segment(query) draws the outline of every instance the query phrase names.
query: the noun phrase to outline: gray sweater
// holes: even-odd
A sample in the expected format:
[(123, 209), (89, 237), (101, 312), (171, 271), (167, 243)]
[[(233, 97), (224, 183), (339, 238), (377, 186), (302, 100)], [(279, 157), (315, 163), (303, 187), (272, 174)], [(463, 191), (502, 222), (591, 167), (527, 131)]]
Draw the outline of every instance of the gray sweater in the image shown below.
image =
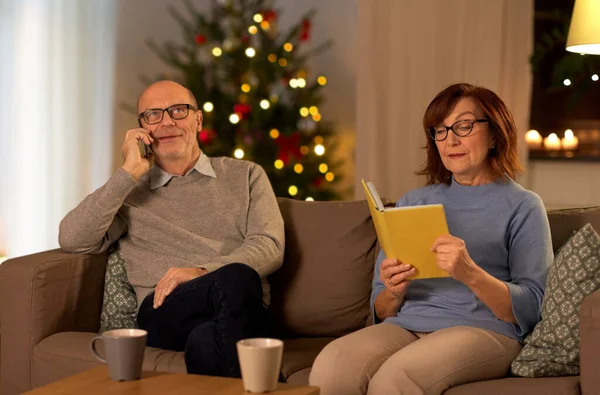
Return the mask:
[(152, 170), (144, 174), (137, 183), (124, 169), (118, 169), (106, 184), (88, 196), (61, 221), (59, 235), (59, 244), (64, 251), (74, 253), (98, 253), (106, 250), (118, 239), (122, 255), (126, 263), (128, 278), (136, 292), (139, 306), (146, 295), (150, 293), (169, 268), (182, 267), (202, 267), (210, 272), (229, 263), (239, 262), (253, 267), (262, 278), (265, 301), (269, 301), (268, 285), (265, 278), (281, 266), (284, 252), (284, 234), (283, 221), (273, 190), (263, 169), (255, 163), (227, 158), (208, 158), (202, 153), (195, 168), (207, 168), (206, 174), (193, 170), (182, 177), (167, 178), (165, 185), (156, 188), (156, 177), (151, 178)]
[[(464, 186), (453, 181), (451, 185), (439, 184), (412, 191), (398, 201), (397, 206), (407, 206), (442, 203), (444, 207), (450, 234), (464, 240), (468, 253), (477, 265), (507, 285), (512, 303), (512, 310), (518, 325), (499, 320), (487, 306), (465, 285), (451, 278), (413, 280), (408, 287), (405, 301), (396, 316), (384, 320), (414, 331), (428, 332), (454, 326), (471, 326), (490, 330), (521, 341), (535, 326), (541, 317), (541, 308), (547, 273), (553, 259), (552, 245), (548, 220), (544, 206), (539, 196), (508, 179), (479, 186)], [(385, 287), (379, 278), (379, 268), (384, 256), (380, 254), (375, 269), (371, 302), (372, 309), (376, 297)]]

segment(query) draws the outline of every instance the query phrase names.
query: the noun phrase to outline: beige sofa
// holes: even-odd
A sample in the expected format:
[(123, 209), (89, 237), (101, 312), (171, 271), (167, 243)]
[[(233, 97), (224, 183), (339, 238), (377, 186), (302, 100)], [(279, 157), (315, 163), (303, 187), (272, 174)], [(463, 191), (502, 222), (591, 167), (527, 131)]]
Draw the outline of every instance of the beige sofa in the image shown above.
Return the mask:
[[(272, 317), (285, 344), (282, 374), (290, 383), (306, 383), (310, 367), (319, 351), (336, 337), (363, 327), (369, 320), (369, 295), (377, 243), (365, 201), (335, 202), (307, 202), (278, 199), (285, 220), (287, 245), (284, 266), (270, 278), (272, 286)], [(89, 369), (99, 364), (90, 352), (89, 342), (98, 330), (102, 299), (104, 274), (107, 255), (73, 255), (54, 250), (9, 260), (0, 266), (1, 369), (1, 392), (5, 395), (16, 394)], [(531, 379), (511, 377), (462, 385), (445, 391), (447, 395), (470, 394), (508, 394), (512, 395), (557, 394), (600, 394), (600, 290), (586, 298), (580, 310), (581, 352), (581, 376), (575, 377), (541, 378)], [(549, 214), (555, 248), (559, 247), (571, 232), (588, 222), (600, 230), (600, 208), (555, 211)], [(162, 371), (186, 372), (182, 353), (147, 348), (143, 369)]]

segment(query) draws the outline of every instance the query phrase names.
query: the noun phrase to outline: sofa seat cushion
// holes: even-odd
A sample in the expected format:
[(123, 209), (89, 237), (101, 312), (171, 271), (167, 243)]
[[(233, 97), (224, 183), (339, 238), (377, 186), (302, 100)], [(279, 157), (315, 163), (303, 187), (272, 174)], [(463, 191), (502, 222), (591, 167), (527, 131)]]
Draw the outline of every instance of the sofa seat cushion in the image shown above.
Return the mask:
[(571, 376), (569, 377), (543, 378), (507, 378), (495, 380), (483, 381), (466, 384), (455, 387), (448, 390), (443, 393), (445, 395), (531, 395), (580, 395), (580, 380), (579, 376)]
[[(60, 379), (74, 375), (102, 364), (93, 354), (90, 347), (91, 341), (98, 333), (76, 332), (62, 332), (51, 336), (45, 339), (34, 348), (32, 366), (32, 387), (38, 387)], [(183, 352), (177, 352), (147, 347), (145, 352), (142, 370), (150, 371), (171, 372), (178, 373), (186, 373), (185, 361)], [(100, 354), (104, 353), (103, 344), (101, 341), (97, 343)]]
[[(322, 338), (306, 338), (284, 339), (284, 347), (281, 370), (282, 374), (286, 381), (295, 373), (312, 366), (319, 352), (328, 344), (336, 338), (332, 337), (324, 337)], [(307, 386), (307, 382), (303, 384)]]

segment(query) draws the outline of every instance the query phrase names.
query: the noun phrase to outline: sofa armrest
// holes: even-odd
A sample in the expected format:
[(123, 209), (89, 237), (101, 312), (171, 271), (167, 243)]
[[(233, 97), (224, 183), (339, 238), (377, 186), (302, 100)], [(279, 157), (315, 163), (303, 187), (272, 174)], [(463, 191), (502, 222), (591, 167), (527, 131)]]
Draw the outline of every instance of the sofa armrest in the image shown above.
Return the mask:
[(581, 344), (580, 345), (580, 361), (581, 389), (582, 395), (596, 395), (600, 394), (600, 364), (600, 290), (598, 290), (585, 298), (580, 309), (580, 325), (579, 325)]
[(38, 343), (52, 334), (68, 331), (87, 331), (96, 332), (99, 327), (107, 253), (93, 255), (67, 254), (57, 249), (5, 261), (0, 267), (0, 326), (2, 334), (1, 341), (1, 362), (2, 393), (8, 394), (22, 392), (30, 388), (30, 374), (32, 350)]

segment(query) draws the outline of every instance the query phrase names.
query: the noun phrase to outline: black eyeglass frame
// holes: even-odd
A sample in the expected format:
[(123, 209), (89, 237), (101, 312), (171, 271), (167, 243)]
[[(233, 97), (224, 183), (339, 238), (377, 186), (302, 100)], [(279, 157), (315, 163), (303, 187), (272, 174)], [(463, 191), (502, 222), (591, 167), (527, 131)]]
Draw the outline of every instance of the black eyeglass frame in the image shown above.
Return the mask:
[[(144, 111), (138, 115), (138, 121), (141, 127), (142, 118), (146, 124), (150, 125), (154, 125), (159, 123), (163, 121), (165, 112), (168, 112), (170, 117), (175, 120), (185, 119), (189, 114), (190, 109), (194, 111), (199, 110), (192, 105), (185, 103), (176, 104), (172, 105), (165, 109), (157, 108), (151, 108)], [(143, 115), (149, 111), (161, 111), (161, 116), (159, 120), (151, 123), (147, 121), (146, 117)], [(172, 113), (172, 109), (178, 106), (185, 106), (187, 111), (184, 116), (178, 118), (174, 117)]]
[[(435, 141), (444, 141), (447, 137), (450, 130), (458, 137), (466, 137), (472, 132), (474, 124), (477, 123), (489, 122), (489, 119), (479, 119), (471, 120), (465, 119), (463, 120), (459, 120), (455, 122), (450, 126), (441, 125), (429, 127), (427, 130), (429, 136)], [(462, 122), (468, 122), (472, 125), (469, 130), (466, 134), (459, 134), (454, 128), (455, 125)], [(444, 137), (441, 139), (435, 139), (436, 132), (436, 128), (440, 127), (446, 128)]]

